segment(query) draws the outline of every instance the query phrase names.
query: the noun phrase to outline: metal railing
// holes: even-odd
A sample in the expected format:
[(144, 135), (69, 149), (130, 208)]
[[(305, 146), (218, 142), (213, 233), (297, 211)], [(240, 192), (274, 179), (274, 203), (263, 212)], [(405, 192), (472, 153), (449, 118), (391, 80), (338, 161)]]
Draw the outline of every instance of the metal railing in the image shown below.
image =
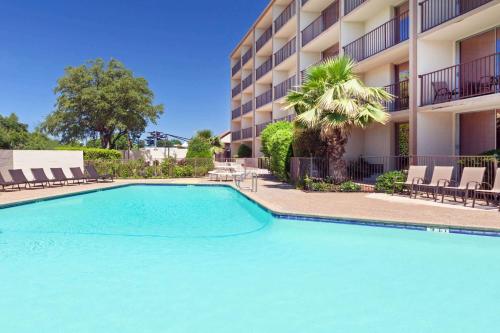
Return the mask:
[(241, 114), (243, 115), (248, 113), (252, 111), (253, 109), (253, 105), (252, 100), (249, 101), (243, 104), (241, 110), (242, 108)]
[(274, 87), (274, 99), (276, 100), (285, 96), (289, 93), (288, 92), (294, 88), (296, 84), (296, 77), (294, 74), (293, 76), (285, 80)]
[(453, 0), (426, 0), (418, 4), (421, 6), (421, 31), (424, 32), (452, 19), (464, 14), (494, 0), (459, 0), (461, 1)]
[(344, 6), (345, 10), (344, 9), (345, 15), (346, 15), (355, 9), (366, 1), (367, 0), (345, 0)]
[(232, 67), (232, 76), (233, 76), (241, 69), (242, 63), (241, 65), (241, 60), (237, 60), (239, 61)]
[(322, 33), (335, 24), (339, 19), (339, 4), (338, 0), (336, 0), (323, 11), (319, 17), (308, 26), (301, 32), (302, 36), (302, 46), (304, 46), (317, 37)]
[(276, 19), (274, 22), (274, 31), (275, 33), (279, 31), (296, 13), (296, 7), (295, 0), (293, 0), (283, 11)]
[(409, 39), (409, 13), (406, 11), (397, 16), (354, 41), (343, 47), (346, 54), (356, 61), (361, 61), (398, 44)]
[(256, 127), (256, 137), (260, 136), (260, 135), (265, 128), (270, 124), (273, 122), (271, 121), (266, 122), (261, 124), (257, 124)]
[(274, 122), (283, 121), (291, 122), (295, 119), (296, 115), (294, 114), (290, 114), (292, 115), (289, 115), (282, 117), (274, 119)]
[(495, 54), (477, 59), (470, 62), (452, 66), (436, 71), (419, 76), (421, 87), (421, 106), (436, 104), (483, 95), (491, 94), (500, 92), (500, 52)]
[[(362, 156), (355, 159), (344, 159), (347, 169), (347, 173), (348, 179), (358, 182), (367, 183), (375, 183), (377, 177), (385, 172), (394, 171), (407, 171), (410, 165), (414, 165), (427, 166), (425, 180), (429, 181), (432, 177), (433, 170), (435, 166), (453, 166), (452, 180), (459, 183), (460, 181), (464, 167), (485, 167), (486, 171), (484, 177), (483, 182), (492, 185), (494, 181), (495, 174), (497, 169), (500, 165), (500, 161), (493, 156)], [(327, 179), (330, 175), (329, 164), (327, 158), (309, 157), (292, 157), (290, 173), (293, 181), (303, 180), (306, 176), (310, 178), (314, 178)]]
[(250, 74), (246, 77), (243, 79), (242, 84), (242, 90), (246, 89), (248, 87), (252, 84), (253, 80), (253, 76), (252, 73)]
[(246, 64), (252, 57), (253, 51), (251, 47), (242, 57), (242, 66)]
[(231, 111), (232, 119), (234, 119), (240, 116), (241, 114), (241, 107), (238, 107), (236, 108)]
[(241, 91), (241, 85), (239, 82), (232, 90), (232, 97), (234, 97), (238, 95)]
[(241, 133), (242, 139), (245, 139), (252, 138), (253, 134), (253, 128), (251, 127), (247, 128), (242, 129)]
[(270, 56), (267, 60), (258, 67), (257, 66), (256, 73), (256, 80), (258, 80), (267, 73), (271, 71), (273, 66), (272, 56)]
[(256, 108), (258, 108), (265, 105), (270, 103), (271, 101), (272, 103), (272, 89), (269, 89), (269, 90), (260, 95), (256, 97)]
[(296, 52), (296, 37), (294, 37), (289, 41), (280, 49), (274, 54), (274, 65), (277, 66)]
[(231, 139), (232, 141), (236, 141), (241, 139), (241, 130), (236, 130), (238, 131), (232, 131), (231, 135)]
[(394, 96), (394, 98), (391, 102), (386, 102), (384, 106), (386, 107), (387, 111), (392, 112), (398, 111), (405, 110), (409, 108), (409, 80), (406, 80), (383, 87), (386, 91)]
[(266, 29), (264, 33), (257, 39), (256, 44), (256, 52), (258, 52), (272, 37), (273, 32), (272, 27), (271, 25), (268, 29)]

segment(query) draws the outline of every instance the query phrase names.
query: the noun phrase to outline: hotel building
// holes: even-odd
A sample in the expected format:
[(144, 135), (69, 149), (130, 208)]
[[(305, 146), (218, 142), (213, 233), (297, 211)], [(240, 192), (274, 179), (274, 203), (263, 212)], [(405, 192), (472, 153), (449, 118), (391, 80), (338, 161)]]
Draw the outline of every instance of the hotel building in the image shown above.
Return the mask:
[(294, 119), (293, 111), (284, 109), (284, 97), (289, 90), (300, 85), (305, 70), (327, 58), (345, 54), (357, 61), (355, 71), (367, 85), (385, 88), (397, 98), (386, 106), (390, 116), (390, 122), (384, 125), (373, 125), (366, 129), (353, 131), (347, 147), (347, 157), (370, 156), (425, 155), (476, 155), (488, 150), (500, 148), (500, 0), (275, 0), (270, 3), (230, 55), (231, 107), (230, 126), (232, 133), (231, 151), (236, 154), (241, 144), (250, 145), (255, 157), (260, 156), (260, 133), (270, 122)]

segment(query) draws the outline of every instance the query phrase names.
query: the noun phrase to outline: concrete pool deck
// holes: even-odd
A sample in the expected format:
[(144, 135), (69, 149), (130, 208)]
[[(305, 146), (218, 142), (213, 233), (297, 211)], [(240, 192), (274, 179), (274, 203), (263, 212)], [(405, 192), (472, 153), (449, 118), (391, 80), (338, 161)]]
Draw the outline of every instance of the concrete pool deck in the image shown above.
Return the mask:
[[(289, 214), (309, 215), (338, 218), (373, 220), (442, 226), (448, 226), (481, 229), (496, 230), (500, 231), (500, 214), (497, 208), (492, 206), (486, 207), (482, 201), (478, 202), (476, 208), (464, 207), (460, 202), (456, 203), (447, 200), (445, 204), (438, 203), (424, 198), (417, 199), (376, 193), (307, 193), (267, 177), (259, 178), (258, 192), (252, 192), (244, 189), (251, 185), (247, 182), (243, 183), (241, 192), (274, 212)], [(0, 205), (36, 200), (58, 196), (119, 186), (129, 184), (220, 184), (217, 182), (197, 178), (193, 179), (137, 179), (118, 180), (114, 182), (89, 184), (28, 190), (0, 192)], [(225, 184), (234, 186), (233, 182), (221, 182)]]

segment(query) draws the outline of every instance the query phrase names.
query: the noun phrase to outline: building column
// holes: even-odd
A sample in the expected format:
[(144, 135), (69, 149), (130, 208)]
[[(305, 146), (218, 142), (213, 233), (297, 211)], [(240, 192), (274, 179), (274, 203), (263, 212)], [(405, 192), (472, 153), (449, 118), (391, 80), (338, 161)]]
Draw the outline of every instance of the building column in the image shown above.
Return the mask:
[(418, 0), (409, 0), (409, 14), (410, 18), (409, 23), (410, 27), (409, 46), (409, 155), (417, 155), (417, 120), (418, 98), (418, 86), (419, 82), (418, 75), (417, 52), (418, 20), (418, 10), (419, 12)]

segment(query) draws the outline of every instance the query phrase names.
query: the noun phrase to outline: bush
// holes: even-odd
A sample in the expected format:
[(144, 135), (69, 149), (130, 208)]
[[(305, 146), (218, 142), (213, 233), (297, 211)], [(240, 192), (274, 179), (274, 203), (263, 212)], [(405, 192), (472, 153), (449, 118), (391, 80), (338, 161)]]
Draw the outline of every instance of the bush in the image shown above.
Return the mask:
[(173, 169), (173, 173), (174, 177), (178, 178), (189, 177), (193, 176), (194, 172), (194, 170), (193, 166), (189, 165), (175, 165)]
[(61, 147), (56, 147), (56, 151), (57, 150), (83, 151), (84, 160), (117, 160), (122, 159), (122, 155), (120, 151), (115, 150), (111, 149), (93, 148), (86, 147), (72, 146), (59, 146)]
[(292, 132), (293, 130), (293, 124), (289, 122), (280, 121), (268, 125), (261, 133), (260, 138), (261, 136), (261, 151), (265, 157), (271, 157), (270, 144), (270, 140), (273, 135), (278, 131), (282, 130), (286, 130)]
[(361, 186), (351, 181), (348, 181), (341, 183), (339, 187), (340, 192), (357, 192), (361, 191)]
[(293, 133), (291, 129), (282, 129), (275, 132), (269, 140), (268, 144), (270, 155), (270, 168), (273, 173), (281, 180), (287, 180), (288, 176), (289, 166), (290, 159), (292, 155), (292, 149)]
[[(375, 191), (389, 193), (393, 193), (393, 190), (395, 182), (405, 182), (406, 178), (405, 174), (401, 171), (391, 171), (383, 174), (377, 177), (375, 187)], [(403, 186), (401, 185), (396, 186), (396, 191), (401, 191)]]
[(200, 136), (195, 136), (194, 138), (190, 140), (186, 157), (189, 158), (212, 158), (212, 147), (210, 141), (204, 137)]
[(252, 157), (252, 148), (244, 144), (241, 144), (238, 149), (237, 155), (241, 158), (248, 158)]
[(311, 129), (295, 128), (294, 130), (293, 151), (293, 155), (299, 157), (326, 157), (327, 146), (325, 142), (320, 138), (320, 131), (316, 129)]

